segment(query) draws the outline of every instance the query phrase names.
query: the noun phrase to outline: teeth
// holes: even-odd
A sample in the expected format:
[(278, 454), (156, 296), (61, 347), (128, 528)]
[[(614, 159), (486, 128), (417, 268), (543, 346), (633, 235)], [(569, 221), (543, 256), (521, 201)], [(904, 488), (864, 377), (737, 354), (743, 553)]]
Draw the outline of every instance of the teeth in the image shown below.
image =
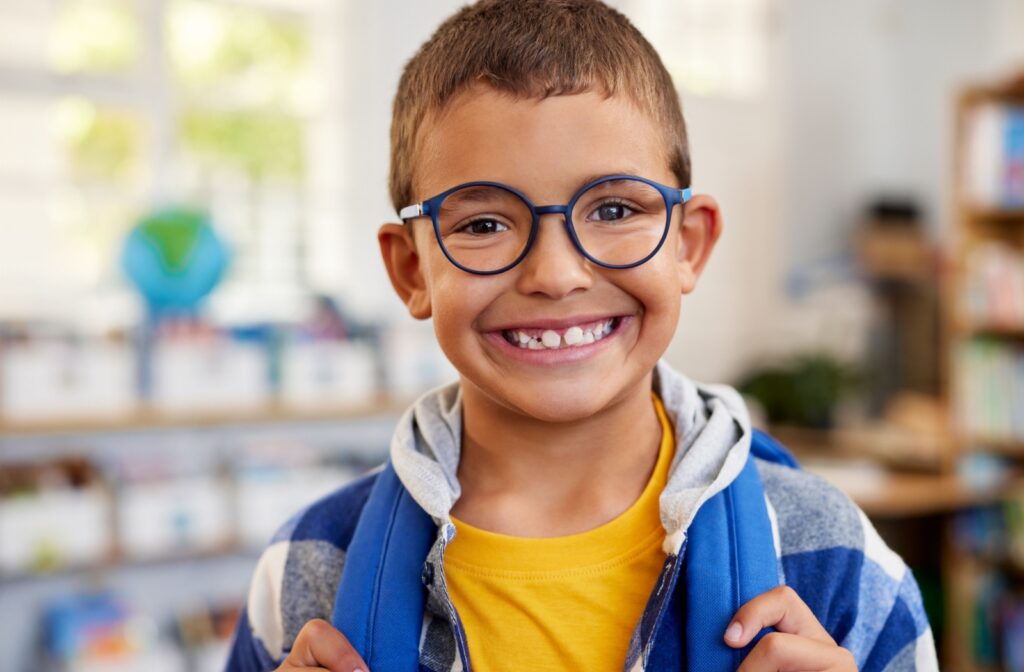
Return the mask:
[(604, 338), (612, 332), (614, 319), (610, 319), (586, 329), (580, 326), (571, 326), (562, 333), (552, 330), (545, 330), (538, 337), (522, 331), (510, 330), (505, 332), (506, 339), (511, 343), (525, 349), (535, 350), (546, 349), (557, 349), (591, 344)]
[(546, 330), (542, 335), (541, 341), (545, 347), (551, 349), (558, 348), (561, 344), (561, 336), (557, 333), (551, 330)]

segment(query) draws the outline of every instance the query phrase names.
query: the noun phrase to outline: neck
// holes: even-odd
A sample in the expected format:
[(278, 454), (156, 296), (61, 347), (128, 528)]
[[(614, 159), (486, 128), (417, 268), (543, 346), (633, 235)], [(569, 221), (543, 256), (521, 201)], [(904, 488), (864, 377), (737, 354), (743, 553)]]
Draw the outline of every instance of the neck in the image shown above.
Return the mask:
[(619, 516), (639, 497), (648, 481), (657, 460), (662, 430), (651, 397), (651, 377), (649, 373), (631, 392), (590, 417), (563, 423), (543, 422), (494, 403), (471, 385), (463, 383), (463, 436), (458, 476), (462, 493), (451, 514), (472, 525), (498, 533), (530, 537), (560, 536), (592, 529)]

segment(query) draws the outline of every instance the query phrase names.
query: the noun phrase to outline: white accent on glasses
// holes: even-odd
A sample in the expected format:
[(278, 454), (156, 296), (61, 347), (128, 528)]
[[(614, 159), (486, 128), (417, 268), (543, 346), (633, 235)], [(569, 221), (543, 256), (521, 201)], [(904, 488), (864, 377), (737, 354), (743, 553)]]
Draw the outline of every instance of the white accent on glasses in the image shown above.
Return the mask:
[(418, 217), (422, 215), (422, 204), (414, 204), (402, 208), (399, 212), (399, 217), (403, 220)]

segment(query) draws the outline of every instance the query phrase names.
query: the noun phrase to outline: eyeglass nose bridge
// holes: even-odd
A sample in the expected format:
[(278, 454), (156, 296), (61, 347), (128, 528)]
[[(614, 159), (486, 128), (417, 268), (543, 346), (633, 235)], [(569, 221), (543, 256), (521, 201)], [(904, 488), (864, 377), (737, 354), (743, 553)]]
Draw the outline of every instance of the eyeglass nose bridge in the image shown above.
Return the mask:
[(549, 205), (545, 206), (538, 206), (533, 209), (538, 216), (542, 215), (553, 214), (562, 214), (568, 216), (568, 205)]
[(539, 231), (539, 218), (544, 215), (555, 214), (559, 214), (563, 215), (563, 223), (571, 243), (583, 258), (590, 260), (590, 257), (583, 247), (578, 237), (570, 220), (570, 204), (565, 205), (557, 205), (531, 206), (534, 213), (534, 225), (526, 247), (523, 252), (518, 261), (522, 261), (535, 245), (536, 236)]

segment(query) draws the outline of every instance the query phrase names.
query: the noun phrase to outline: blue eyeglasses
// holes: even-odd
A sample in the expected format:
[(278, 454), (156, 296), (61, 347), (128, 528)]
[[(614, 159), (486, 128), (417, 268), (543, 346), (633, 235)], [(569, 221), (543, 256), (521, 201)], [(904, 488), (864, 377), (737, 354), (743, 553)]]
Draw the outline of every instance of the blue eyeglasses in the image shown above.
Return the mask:
[(613, 175), (600, 178), (582, 187), (566, 205), (535, 206), (521, 191), (500, 183), (484, 181), (461, 184), (422, 202), (402, 208), (398, 216), (404, 221), (430, 215), (439, 246), (452, 264), (467, 272), (480, 275), (493, 275), (509, 270), (525, 258), (536, 239), (541, 214), (564, 214), (567, 231), (574, 245), (585, 258), (602, 267), (613, 269), (633, 268), (646, 262), (658, 252), (667, 237), (673, 208), (691, 199), (691, 188), (674, 188), (637, 176)]

